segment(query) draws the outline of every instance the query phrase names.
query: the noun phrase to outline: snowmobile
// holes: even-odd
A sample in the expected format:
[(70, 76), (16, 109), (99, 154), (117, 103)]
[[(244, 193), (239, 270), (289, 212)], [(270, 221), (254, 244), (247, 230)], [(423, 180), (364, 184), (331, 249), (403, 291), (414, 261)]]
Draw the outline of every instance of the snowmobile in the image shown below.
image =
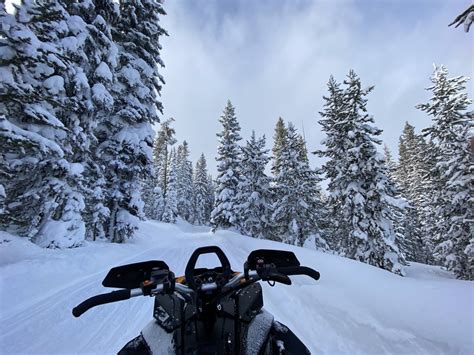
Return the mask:
[[(262, 288), (259, 281), (266, 281), (273, 285), (277, 282), (287, 285), (291, 285), (290, 275), (306, 275), (317, 281), (321, 275), (311, 268), (301, 266), (294, 253), (287, 251), (262, 249), (252, 251), (244, 264), (244, 273), (234, 272), (224, 252), (218, 246), (207, 246), (195, 250), (187, 263), (184, 276), (176, 277), (165, 262), (156, 260), (136, 263), (112, 268), (108, 273), (102, 283), (104, 287), (121, 288), (119, 290), (91, 297), (74, 308), (72, 312), (75, 317), (79, 317), (89, 309), (96, 306), (128, 299), (139, 296), (154, 296), (153, 320), (142, 330), (141, 334), (126, 344), (117, 354), (191, 354), (202, 355), (213, 354), (220, 355), (243, 354), (260, 355), (283, 354), (311, 354), (307, 348), (288, 327), (274, 319), (270, 313), (263, 309), (263, 299)], [(195, 268), (200, 255), (214, 253), (222, 265), (212, 268)]]

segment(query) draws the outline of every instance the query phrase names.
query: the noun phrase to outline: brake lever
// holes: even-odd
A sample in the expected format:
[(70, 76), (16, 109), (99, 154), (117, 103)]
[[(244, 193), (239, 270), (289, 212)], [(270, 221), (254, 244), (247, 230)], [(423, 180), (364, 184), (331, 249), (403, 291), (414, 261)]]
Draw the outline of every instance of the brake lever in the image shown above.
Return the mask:
[(256, 270), (258, 274), (262, 281), (274, 281), (288, 285), (292, 284), (291, 280), (288, 276), (284, 274), (279, 272), (275, 265), (271, 264), (264, 264), (260, 266), (258, 266)]
[(274, 281), (287, 285), (291, 285), (292, 283), (291, 279), (286, 275), (280, 273), (276, 271), (270, 271), (268, 275), (268, 281)]

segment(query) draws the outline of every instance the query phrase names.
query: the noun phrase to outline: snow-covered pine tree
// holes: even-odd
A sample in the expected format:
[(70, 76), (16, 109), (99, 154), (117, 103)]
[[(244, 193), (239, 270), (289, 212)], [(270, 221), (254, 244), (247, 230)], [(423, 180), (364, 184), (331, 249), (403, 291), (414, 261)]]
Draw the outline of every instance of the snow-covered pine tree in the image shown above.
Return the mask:
[(296, 130), (294, 126), (290, 123), (287, 128), (287, 134), (281, 150), (280, 159), (279, 174), (274, 178), (272, 215), (273, 233), (282, 241), (286, 243), (295, 245), (302, 246), (307, 238), (312, 234), (318, 233), (319, 212), (321, 208), (319, 182), (319, 178), (317, 173), (309, 167), (308, 160), (304, 153), (306, 150), (302, 145), (303, 140)]
[(235, 108), (229, 100), (219, 120), (223, 127), (222, 131), (216, 135), (219, 139), (218, 154), (216, 159), (218, 163), (217, 167), (218, 175), (216, 181), (216, 196), (214, 208), (211, 214), (211, 224), (214, 230), (221, 228), (228, 228), (236, 225), (237, 221), (237, 210), (235, 198), (239, 181), (240, 167), (241, 162), (239, 142), (241, 138), (239, 134), (240, 128), (235, 112)]
[[(85, 170), (83, 187), (86, 201), (86, 207), (83, 214), (86, 225), (87, 236), (93, 240), (106, 237), (106, 227), (110, 212), (107, 207), (106, 194), (105, 168), (97, 152), (98, 144), (95, 129), (106, 121), (113, 110), (114, 100), (112, 93), (112, 88), (116, 81), (114, 73), (117, 65), (117, 48), (112, 38), (111, 28), (120, 15), (118, 3), (112, 0), (102, 0), (100, 1), (74, 2), (66, 2), (68, 10), (73, 16), (72, 24), (76, 35), (79, 40), (71, 42), (67, 49), (75, 59), (78, 67), (76, 71), (76, 84), (82, 88), (81, 96), (75, 95), (80, 102), (79, 109), (76, 113), (88, 138), (88, 145), (81, 144), (79, 148), (85, 150), (84, 159)], [(80, 44), (80, 52), (76, 47)]]
[(474, 166), (471, 149), (472, 132), (474, 119), (474, 111), (467, 111), (472, 102), (465, 91), (467, 78), (460, 76), (449, 78), (445, 66), (436, 67), (430, 81), (434, 84), (427, 89), (433, 92), (433, 97), (427, 103), (416, 106), (432, 117), (432, 125), (424, 130), (437, 146), (436, 169), (439, 174), (442, 188), (437, 191), (434, 206), (438, 223), (437, 228), (435, 256), (449, 270), (453, 271), (458, 279), (474, 280), (474, 232), (473, 228), (474, 214)]
[(159, 97), (163, 80), (158, 68), (163, 65), (160, 56), (161, 47), (159, 37), (166, 34), (159, 22), (160, 16), (165, 14), (160, 0), (122, 0), (120, 4), (120, 17), (112, 28), (112, 37), (118, 48), (118, 63), (114, 73), (117, 82), (113, 85), (112, 95), (114, 99), (114, 111), (98, 128), (99, 147), (98, 152), (104, 165), (107, 176), (107, 198), (109, 202), (110, 216), (107, 233), (111, 242), (122, 242), (128, 237), (132, 236), (137, 227), (138, 220), (142, 215), (142, 201), (139, 189), (140, 180), (151, 174), (152, 146), (154, 133), (150, 125), (159, 122), (159, 113), (163, 110)]
[(268, 152), (265, 148), (265, 136), (257, 139), (253, 130), (251, 137), (242, 150), (241, 177), (237, 189), (237, 196), (236, 196), (238, 212), (238, 229), (244, 234), (258, 238), (267, 238), (269, 231), (270, 209), (270, 178), (266, 175), (265, 170), (266, 166), (269, 161)]
[(434, 207), (434, 202), (437, 198), (437, 192), (441, 187), (441, 181), (436, 166), (437, 147), (431, 140), (427, 141), (422, 135), (418, 135), (418, 141), (416, 145), (416, 150), (418, 177), (418, 183), (416, 187), (417, 194), (413, 204), (417, 205), (420, 222), (420, 226), (423, 243), (423, 254), (421, 258), (424, 263), (431, 264), (435, 263), (433, 255), (435, 242), (434, 237), (437, 233), (436, 209)]
[(393, 159), (392, 153), (386, 143), (383, 147), (385, 161), (388, 171), (390, 178), (394, 179), (393, 178), (393, 175), (396, 170), (397, 166), (397, 164)]
[(194, 189), (194, 204), (195, 208), (194, 223), (198, 225), (208, 225), (210, 221), (210, 214), (212, 210), (213, 205), (213, 201), (211, 201), (210, 196), (212, 189), (210, 192), (210, 187), (209, 178), (207, 170), (207, 163), (204, 154), (202, 154), (196, 163), (194, 171), (194, 177), (193, 181)]
[[(18, 234), (28, 237), (37, 244), (47, 247), (71, 247), (80, 244), (85, 234), (85, 225), (81, 215), (84, 208), (84, 201), (81, 189), (84, 150), (79, 148), (88, 145), (87, 137), (77, 114), (84, 106), (83, 92), (88, 90), (74, 56), (82, 51), (80, 38), (85, 35), (85, 29), (80, 20), (71, 16), (60, 1), (23, 1), (14, 15), (6, 13), (4, 3), (0, 4), (1, 29), (0, 36), (1, 45), (0, 84), (0, 132), (2, 151), (2, 169), (11, 179), (0, 182), (6, 189), (6, 210), (3, 217), (5, 227), (14, 229)], [(72, 43), (72, 38), (76, 36), (80, 39)]]
[[(393, 217), (393, 224), (394, 230), (400, 251), (401, 251), (407, 260), (407, 252), (411, 249), (408, 243), (407, 239), (405, 239), (406, 215), (409, 207), (407, 203), (401, 209), (397, 206), (391, 206), (391, 213)], [(392, 154), (388, 146), (385, 143), (383, 149), (385, 162), (387, 169), (387, 173), (388, 177), (393, 185), (396, 192), (396, 196), (398, 199), (402, 199), (398, 185), (395, 182), (394, 174), (396, 173), (397, 165), (393, 159)]]
[(175, 223), (178, 215), (178, 200), (177, 196), (178, 182), (177, 172), (178, 174), (178, 163), (177, 152), (173, 147), (169, 155), (168, 164), (168, 179), (167, 188), (164, 201), (163, 213), (161, 221), (169, 223)]
[(194, 200), (193, 177), (193, 170), (192, 163), (189, 159), (189, 149), (188, 144), (185, 140), (178, 148), (177, 153), (177, 203), (178, 215), (191, 224), (194, 220)]
[(281, 152), (284, 148), (284, 143), (285, 145), (287, 135), (287, 131), (283, 119), (279, 117), (276, 124), (275, 129), (274, 138), (274, 142), (272, 150), (273, 155), (272, 156), (272, 165), (271, 170), (274, 176), (277, 176), (279, 173), (279, 167), (281, 163), (280, 160)]
[(152, 175), (142, 181), (142, 195), (145, 205), (144, 210), (147, 217), (156, 220), (161, 220), (162, 218), (169, 177), (169, 168), (170, 148), (176, 143), (175, 134), (175, 129), (171, 125), (174, 119), (170, 118), (161, 123), (160, 128), (155, 137), (153, 148), (153, 156)]
[(154, 163), (158, 185), (162, 191), (164, 196), (166, 194), (169, 177), (169, 171), (168, 171), (171, 148), (177, 141), (175, 137), (175, 129), (170, 125), (174, 122), (174, 118), (170, 118), (163, 122), (160, 129), (157, 134), (156, 141), (154, 148), (153, 154), (154, 158)]
[(325, 146), (325, 150), (318, 150), (313, 153), (326, 159), (321, 169), (322, 172), (328, 180), (328, 194), (325, 208), (326, 212), (325, 221), (321, 224), (330, 249), (338, 253), (342, 252), (342, 238), (350, 233), (345, 229), (348, 225), (345, 221), (341, 208), (341, 201), (335, 193), (336, 190), (335, 179), (344, 171), (345, 167), (344, 162), (341, 158), (345, 151), (345, 141), (344, 132), (338, 128), (343, 125), (345, 114), (343, 102), (343, 91), (340, 84), (336, 82), (333, 76), (330, 76), (327, 86), (329, 95), (323, 97), (325, 102), (324, 107), (324, 111), (320, 112), (322, 119), (318, 121), (327, 137), (321, 142)]
[(419, 262), (426, 262), (426, 254), (423, 239), (420, 212), (420, 206), (419, 202), (422, 198), (421, 193), (422, 181), (424, 177), (420, 169), (422, 162), (421, 157), (423, 153), (419, 151), (420, 140), (424, 139), (416, 134), (413, 126), (406, 122), (401, 136), (399, 140), (399, 162), (392, 175), (397, 187), (403, 197), (408, 203), (404, 212), (402, 221), (404, 238), (400, 240), (402, 250), (407, 260)]
[(210, 224), (212, 210), (214, 209), (215, 203), (216, 189), (216, 185), (214, 180), (211, 174), (208, 174), (208, 180), (207, 178), (208, 184), (208, 189), (207, 187), (208, 192), (208, 196), (207, 197), (209, 209), (208, 213), (209, 217), (209, 222)]
[[(345, 82), (347, 88), (332, 99), (339, 97), (341, 106), (337, 107), (339, 118), (335, 118), (327, 115), (323, 128), (328, 136), (325, 143), (329, 150), (326, 154), (330, 158), (330, 164), (326, 164), (326, 171), (331, 174), (329, 186), (332, 198), (339, 200), (339, 207), (344, 218), (338, 222), (344, 224), (340, 230), (348, 232), (342, 238), (341, 243), (342, 251), (345, 256), (403, 275), (403, 258), (397, 246), (396, 236), (393, 227), (393, 218), (391, 206), (398, 204), (393, 187), (389, 179), (383, 156), (377, 152), (376, 146), (380, 144), (378, 137), (382, 131), (373, 126), (373, 117), (367, 114), (367, 101), (366, 97), (374, 88), (362, 89), (360, 80), (354, 71), (350, 71)], [(335, 151), (340, 151), (340, 156), (332, 157)], [(339, 145), (334, 139), (340, 140)], [(334, 88), (339, 87), (331, 84)]]
[(3, 185), (0, 184), (0, 218), (0, 223), (2, 223), (3, 217), (1, 217), (2, 216), (3, 216), (5, 208), (5, 203), (6, 193)]
[(406, 195), (410, 195), (411, 190), (415, 182), (415, 165), (417, 157), (416, 154), (416, 149), (418, 137), (415, 133), (415, 128), (406, 121), (402, 134), (399, 139), (399, 146), (398, 144), (399, 155), (398, 164), (394, 172), (394, 179), (401, 190)]

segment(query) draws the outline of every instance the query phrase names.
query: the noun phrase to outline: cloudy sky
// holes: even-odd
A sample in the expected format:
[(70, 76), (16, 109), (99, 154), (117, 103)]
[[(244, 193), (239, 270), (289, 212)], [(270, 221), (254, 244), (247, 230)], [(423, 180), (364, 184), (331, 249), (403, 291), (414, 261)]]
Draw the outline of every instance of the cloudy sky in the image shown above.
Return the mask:
[[(331, 73), (340, 82), (351, 68), (358, 72), (364, 86), (375, 85), (375, 90), (369, 97), (369, 112), (374, 116), (376, 125), (384, 130), (382, 138), (396, 155), (398, 138), (407, 119), (419, 129), (429, 125), (429, 119), (413, 106), (429, 99), (429, 93), (424, 90), (428, 85), (433, 63), (446, 65), (451, 75), (473, 75), (473, 34), (446, 26), (469, 5), (470, 0), (373, 0), (359, 1), (327, 0), (323, 1), (289, 0), (197, 0), (193, 1), (169, 0), (163, 5), (168, 14), (161, 22), (170, 35), (162, 40), (162, 57), (166, 65), (162, 72), (167, 82), (163, 89), (164, 117), (174, 117), (178, 140), (189, 141), (193, 162), (203, 151), (208, 159), (210, 171), (215, 175), (216, 133), (220, 128), (218, 121), (227, 100), (233, 101), (242, 129), (242, 137), (247, 140), (252, 130), (267, 136), (267, 145), (271, 148), (274, 125), (279, 115), (304, 130), (309, 150), (319, 149), (323, 136), (317, 123), (323, 103), (322, 97), (326, 92), (326, 84)], [(314, 157), (311, 162), (315, 166), (320, 162)], [(472, 98), (472, 82), (469, 89)]]

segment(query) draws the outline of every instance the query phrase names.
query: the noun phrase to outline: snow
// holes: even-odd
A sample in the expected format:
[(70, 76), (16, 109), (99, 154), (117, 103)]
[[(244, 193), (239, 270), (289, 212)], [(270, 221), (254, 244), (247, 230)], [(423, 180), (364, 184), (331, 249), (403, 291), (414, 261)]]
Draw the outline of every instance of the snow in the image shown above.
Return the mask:
[(257, 354), (259, 350), (262, 346), (267, 338), (272, 326), (274, 319), (272, 315), (268, 311), (264, 311), (256, 315), (255, 319), (250, 323), (248, 331), (248, 335), (246, 340), (245, 349), (245, 355), (252, 355)]
[[(0, 118), (0, 130), (3, 130), (2, 134), (8, 138), (22, 140), (26, 141), (27, 139), (32, 141), (39, 146), (41, 151), (51, 151), (62, 157), (64, 153), (59, 145), (52, 141), (30, 130), (25, 130), (19, 127), (12, 124), (8, 121), (6, 119)], [(25, 111), (29, 109), (27, 108)]]
[(101, 83), (96, 83), (92, 88), (93, 98), (95, 101), (97, 103), (110, 110), (114, 103), (114, 100), (112, 96), (108, 91), (105, 86)]
[(139, 84), (141, 83), (141, 79), (140, 74), (137, 70), (133, 68), (129, 65), (127, 65), (127, 66), (123, 68), (121, 72), (127, 81), (130, 86), (134, 86)]
[(113, 78), (112, 72), (111, 72), (109, 67), (105, 62), (101, 62), (98, 66), (95, 71), (95, 75), (99, 78), (103, 79), (109, 82), (112, 82)]
[[(334, 353), (460, 354), (471, 354), (473, 347), (473, 302), (474, 282), (454, 280), (452, 274), (435, 267), (414, 263), (406, 268), (407, 276), (401, 277), (384, 270), (342, 257), (265, 240), (245, 237), (231, 231), (219, 231), (212, 235), (208, 227), (199, 227), (180, 222), (176, 225), (148, 221), (140, 223), (136, 237), (124, 244), (112, 244), (105, 242), (84, 242), (81, 248), (58, 250), (43, 249), (21, 238), (0, 231), (0, 348), (4, 354), (21, 353), (94, 353), (107, 354), (115, 353), (127, 342), (139, 334), (152, 318), (153, 298), (139, 298), (95, 308), (77, 319), (72, 316), (71, 309), (80, 302), (93, 295), (109, 291), (100, 285), (110, 267), (123, 264), (153, 259), (164, 260), (177, 275), (183, 274), (186, 263), (195, 248), (206, 245), (217, 245), (225, 251), (234, 270), (241, 270), (244, 261), (251, 250), (259, 248), (284, 249), (294, 251), (302, 265), (311, 266), (322, 273), (319, 282), (302, 276), (292, 277), (293, 286), (277, 285), (273, 288), (263, 283), (265, 309), (273, 314), (276, 320), (286, 324), (308, 347), (312, 353)], [(211, 260), (204, 259), (211, 267)]]
[(52, 95), (57, 95), (64, 91), (64, 80), (61, 76), (57, 75), (53, 75), (44, 81), (44, 85), (49, 91)]
[(80, 163), (70, 163), (69, 166), (69, 171), (72, 176), (80, 176), (84, 171), (84, 166)]

